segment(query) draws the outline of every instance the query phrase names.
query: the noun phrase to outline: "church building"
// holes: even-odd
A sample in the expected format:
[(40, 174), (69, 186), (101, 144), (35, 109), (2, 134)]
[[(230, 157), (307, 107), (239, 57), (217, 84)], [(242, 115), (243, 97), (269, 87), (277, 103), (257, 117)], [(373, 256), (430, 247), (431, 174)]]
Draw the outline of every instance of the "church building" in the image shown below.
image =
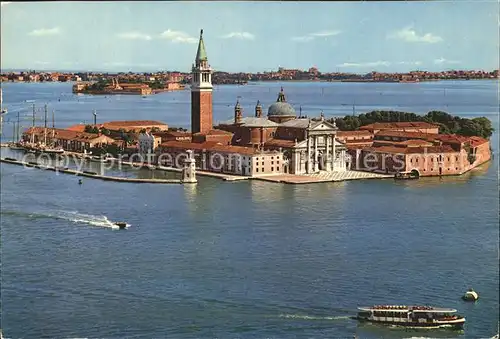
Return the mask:
[(283, 172), (294, 174), (309, 174), (324, 171), (330, 172), (347, 170), (350, 165), (350, 157), (346, 152), (345, 144), (336, 139), (338, 129), (335, 124), (328, 123), (322, 114), (317, 118), (309, 118), (297, 115), (294, 108), (287, 101), (282, 87), (276, 102), (269, 106), (267, 117), (262, 117), (262, 107), (259, 100), (255, 106), (255, 117), (243, 117), (243, 109), (238, 101), (234, 110), (234, 119), (220, 123), (218, 128), (234, 133), (232, 143), (237, 145), (269, 150), (275, 149), (283, 152), (284, 165)]
[(208, 63), (208, 59), (203, 38), (203, 30), (201, 30), (195, 61), (192, 68), (191, 105), (191, 126), (192, 138), (191, 142), (166, 141), (160, 145), (161, 152), (178, 153), (190, 149), (202, 157), (197, 160), (197, 166), (202, 169), (214, 171), (208, 164), (211, 156), (222, 152), (222, 158), (228, 158), (228, 154), (241, 154), (245, 160), (223, 166), (221, 170), (246, 175), (263, 175), (289, 173), (294, 174), (309, 174), (321, 171), (345, 171), (349, 166), (350, 157), (346, 153), (345, 145), (336, 139), (337, 127), (324, 119), (323, 114), (317, 118), (297, 117), (295, 110), (286, 100), (285, 94), (282, 88), (275, 103), (269, 106), (267, 116), (263, 116), (262, 105), (258, 101), (255, 110), (255, 116), (244, 118), (242, 106), (237, 101), (234, 111), (234, 119), (219, 124), (218, 128), (213, 128), (212, 69)]

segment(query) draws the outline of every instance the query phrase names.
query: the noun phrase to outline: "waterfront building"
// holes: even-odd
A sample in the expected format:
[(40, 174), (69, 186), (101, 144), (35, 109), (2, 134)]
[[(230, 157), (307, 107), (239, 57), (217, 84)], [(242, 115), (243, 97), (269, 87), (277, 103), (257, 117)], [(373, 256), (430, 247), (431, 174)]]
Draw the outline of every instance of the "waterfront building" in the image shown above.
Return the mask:
[[(433, 139), (428, 134), (412, 132), (391, 132), (380, 132), (375, 137), (373, 146), (355, 150), (355, 163), (356, 169), (393, 174), (400, 172), (413, 173), (418, 176), (460, 175), (492, 159), (489, 141), (483, 138), (475, 136), (469, 137), (454, 135), (434, 135)], [(392, 137), (394, 140), (379, 140), (381, 133), (385, 135), (399, 133), (399, 137)], [(403, 133), (407, 135), (401, 137)]]
[(279, 151), (265, 151), (249, 147), (226, 145), (216, 142), (210, 141), (201, 143), (191, 142), (183, 142), (172, 141), (160, 144), (159, 160), (159, 165), (168, 166), (181, 167), (183, 163), (177, 160), (185, 156), (187, 150), (192, 150), (194, 154), (196, 167), (204, 171), (208, 171), (245, 176), (258, 176), (282, 174), (283, 162), (283, 153)]
[(37, 127), (31, 127), (22, 133), (22, 141), (29, 143), (33, 142), (37, 144), (45, 143), (49, 144), (53, 144), (57, 147), (62, 147), (65, 151), (82, 152), (91, 148), (98, 147), (109, 144), (115, 144), (115, 140), (103, 134), (98, 134), (72, 131), (65, 129)]

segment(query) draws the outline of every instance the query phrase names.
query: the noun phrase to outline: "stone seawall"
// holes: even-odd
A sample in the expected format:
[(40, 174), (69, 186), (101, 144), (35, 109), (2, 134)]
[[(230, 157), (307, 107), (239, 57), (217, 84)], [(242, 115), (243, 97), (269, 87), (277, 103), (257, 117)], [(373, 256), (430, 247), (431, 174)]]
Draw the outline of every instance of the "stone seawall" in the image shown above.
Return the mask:
[(41, 165), (34, 162), (23, 162), (18, 160), (6, 158), (0, 158), (0, 162), (16, 165), (39, 169), (46, 170), (79, 176), (86, 177), (108, 181), (122, 182), (137, 183), (144, 183), (167, 184), (179, 184), (184, 183), (179, 179), (150, 179), (128, 178), (110, 176), (106, 176), (95, 174), (88, 172), (82, 172), (65, 168), (60, 168), (49, 166)]

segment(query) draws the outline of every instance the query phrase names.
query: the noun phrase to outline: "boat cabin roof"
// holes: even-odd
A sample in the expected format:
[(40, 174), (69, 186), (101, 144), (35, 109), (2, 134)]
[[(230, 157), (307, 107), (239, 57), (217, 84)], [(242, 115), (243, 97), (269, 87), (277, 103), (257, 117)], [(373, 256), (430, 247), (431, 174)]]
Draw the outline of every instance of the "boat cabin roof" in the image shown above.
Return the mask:
[(396, 305), (375, 305), (377, 306), (365, 307), (358, 307), (358, 310), (363, 311), (367, 311), (372, 312), (370, 311), (393, 312), (406, 312), (410, 311), (414, 312), (445, 313), (454, 313), (458, 310), (451, 308), (445, 308), (426, 306), (418, 306)]

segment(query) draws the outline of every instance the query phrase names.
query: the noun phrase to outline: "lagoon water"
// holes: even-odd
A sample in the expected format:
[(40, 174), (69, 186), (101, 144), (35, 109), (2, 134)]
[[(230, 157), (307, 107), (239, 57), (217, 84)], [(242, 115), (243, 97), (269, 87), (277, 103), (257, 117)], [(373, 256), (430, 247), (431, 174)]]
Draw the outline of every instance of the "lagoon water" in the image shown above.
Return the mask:
[[(226, 182), (202, 177), (196, 186), (113, 183), (86, 179), (81, 187), (73, 176), (1, 164), (2, 330), (7, 338), (354, 338), (480, 338), (491, 337), (497, 330), (499, 313), (498, 226), (498, 132), (492, 138), (495, 160), (461, 177), (420, 179), (412, 182), (368, 181), (293, 186), (261, 182)], [(467, 117), (488, 116), (498, 128), (498, 83), (494, 81), (449, 81), (411, 84), (321, 83), (268, 83), (217, 87), (214, 92), (214, 118), (219, 121), (231, 118), (238, 95), (246, 115), (251, 115), (257, 98), (267, 107), (274, 101), (282, 85), (289, 101), (306, 115), (340, 115), (363, 112), (375, 109), (393, 109), (423, 113), (436, 109)], [(9, 120), (20, 111), (23, 127), (30, 126), (30, 99), (40, 108), (45, 104), (56, 111), (56, 126), (63, 127), (92, 119), (92, 110), (97, 109), (99, 121), (140, 119), (163, 120), (170, 125), (189, 128), (189, 91), (165, 93), (145, 98), (137, 96), (78, 96), (71, 94), (71, 83), (21, 84), (2, 84)], [(456, 308), (468, 318), (464, 332), (441, 330), (410, 331), (359, 324), (349, 318), (358, 305), (385, 304), (427, 304)], [(469, 286), (481, 293), (476, 304), (465, 303), (459, 298)], [(125, 220), (132, 226), (124, 231), (113, 230), (110, 220)], [(12, 138), (12, 124), (5, 122), (3, 140)], [(146, 176), (144, 171), (128, 170), (128, 175)], [(15, 156), (14, 152), (4, 149), (1, 154)]]

